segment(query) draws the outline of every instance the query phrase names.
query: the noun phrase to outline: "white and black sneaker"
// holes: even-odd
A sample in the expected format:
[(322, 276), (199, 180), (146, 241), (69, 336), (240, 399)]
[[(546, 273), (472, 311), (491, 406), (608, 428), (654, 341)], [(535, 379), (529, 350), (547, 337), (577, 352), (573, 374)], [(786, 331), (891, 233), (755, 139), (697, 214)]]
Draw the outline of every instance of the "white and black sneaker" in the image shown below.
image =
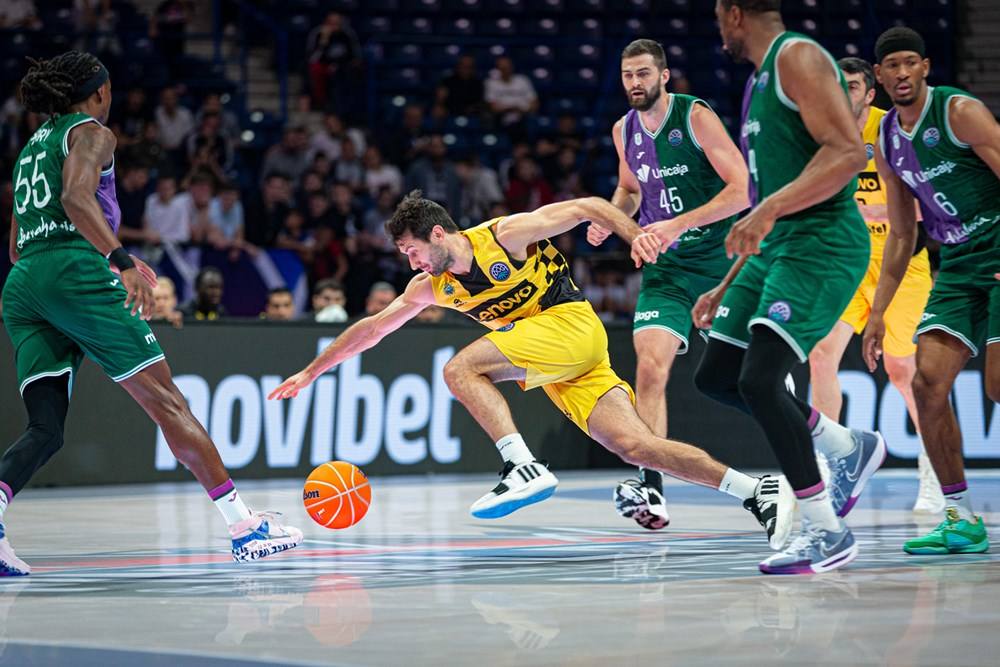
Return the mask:
[(501, 480), (499, 484), (473, 504), (470, 509), (472, 516), (483, 519), (491, 519), (503, 517), (522, 507), (545, 500), (554, 493), (558, 484), (557, 478), (547, 469), (547, 463), (535, 460), (517, 465), (508, 461), (500, 473)]
[(760, 478), (752, 497), (744, 501), (743, 506), (754, 515), (757, 520), (765, 529), (771, 549), (781, 550), (788, 541), (792, 528), (796, 499), (794, 493), (784, 476), (766, 475)]
[(662, 474), (657, 471), (640, 469), (641, 479), (629, 479), (619, 483), (615, 488), (613, 496), (616, 510), (620, 516), (634, 520), (642, 527), (649, 530), (657, 530), (662, 529), (669, 525), (670, 520), (665, 504), (665, 500), (662, 490)]

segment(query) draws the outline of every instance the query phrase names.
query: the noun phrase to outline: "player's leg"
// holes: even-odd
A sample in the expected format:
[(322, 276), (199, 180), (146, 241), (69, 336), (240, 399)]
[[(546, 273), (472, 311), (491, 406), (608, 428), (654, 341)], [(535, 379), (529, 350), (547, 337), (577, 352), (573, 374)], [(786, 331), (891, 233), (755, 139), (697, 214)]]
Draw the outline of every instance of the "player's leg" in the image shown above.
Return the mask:
[(854, 334), (854, 327), (842, 320), (838, 320), (829, 334), (814, 347), (809, 356), (811, 399), (813, 407), (832, 420), (839, 421), (843, 400), (838, 374), (840, 363), (847, 346)]
[[(594, 439), (628, 463), (657, 470), (686, 481), (722, 491), (742, 501), (745, 508), (751, 511), (767, 531), (770, 544), (776, 549), (784, 544), (790, 531), (794, 508), (794, 498), (784, 481), (774, 477), (754, 478), (724, 465), (699, 448), (676, 440), (661, 438), (652, 433), (636, 412), (623, 385), (611, 387), (597, 399), (586, 421), (587, 430)], [(574, 396), (563, 394), (563, 401), (574, 402)], [(607, 373), (613, 377), (613, 373), (608, 366)]]
[[(514, 364), (489, 336), (475, 341), (455, 355), (444, 367), (443, 374), (445, 381), (452, 393), (495, 443), (504, 463), (499, 484), (472, 505), (470, 511), (476, 518), (499, 518), (527, 505), (546, 499), (555, 491), (558, 481), (545, 465), (535, 459), (515, 425), (508, 404), (494, 383), (504, 381), (526, 382), (526, 369)], [(520, 348), (523, 334), (516, 337), (505, 337), (508, 354)], [(520, 330), (531, 336), (529, 320), (516, 323)]]

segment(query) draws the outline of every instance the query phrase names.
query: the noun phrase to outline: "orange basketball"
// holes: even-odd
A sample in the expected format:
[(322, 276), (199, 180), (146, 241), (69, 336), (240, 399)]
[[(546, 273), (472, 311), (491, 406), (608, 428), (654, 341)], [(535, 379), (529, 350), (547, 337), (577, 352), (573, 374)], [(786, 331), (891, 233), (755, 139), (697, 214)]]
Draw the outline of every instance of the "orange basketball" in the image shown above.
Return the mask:
[(362, 471), (353, 464), (342, 461), (333, 461), (321, 465), (314, 469), (305, 482), (303, 493), (304, 507), (314, 521), (322, 526), (333, 529), (343, 529), (354, 525), (362, 519), (368, 511), (371, 500), (371, 491), (368, 479)]

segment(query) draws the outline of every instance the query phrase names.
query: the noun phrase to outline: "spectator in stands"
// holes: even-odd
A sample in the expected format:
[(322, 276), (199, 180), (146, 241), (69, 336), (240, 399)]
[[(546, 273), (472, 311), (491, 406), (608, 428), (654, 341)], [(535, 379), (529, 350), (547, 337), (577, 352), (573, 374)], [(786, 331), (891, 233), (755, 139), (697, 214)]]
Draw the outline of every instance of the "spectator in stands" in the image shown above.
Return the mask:
[(269, 290), (265, 308), (261, 318), (271, 321), (290, 321), (294, 320), (295, 310), (293, 294), (287, 287), (280, 287)]
[(239, 141), (241, 129), (237, 115), (224, 107), (220, 93), (216, 92), (209, 92), (203, 99), (199, 110), (195, 117), (195, 125), (200, 125), (202, 119), (205, 114), (212, 113), (218, 114), (220, 119), (220, 133), (231, 143), (235, 144)]
[(321, 25), (313, 29), (307, 37), (306, 46), (310, 91), (314, 108), (336, 110), (341, 116), (354, 110), (353, 98), (357, 97), (357, 89), (353, 89), (360, 79), (358, 75), (362, 61), (360, 43), (342, 15), (337, 12), (329, 12)]
[(410, 273), (409, 267), (405, 257), (399, 253), (392, 241), (385, 231), (385, 224), (394, 212), (398, 198), (387, 188), (383, 188), (376, 199), (376, 206), (365, 213), (362, 224), (351, 236), (353, 254), (350, 280), (351, 286), (363, 296), (368, 286), (378, 280), (383, 280), (397, 285), (402, 278)]
[(515, 162), (513, 173), (506, 195), (507, 204), (514, 212), (530, 211), (554, 201), (553, 193), (550, 185), (543, 177), (539, 168), (533, 159), (529, 157), (523, 157)]
[(440, 109), (439, 113), (449, 116), (473, 116), (478, 115), (483, 111), (484, 103), (484, 84), (476, 69), (475, 57), (468, 55), (460, 56), (452, 73), (443, 78), (436, 91), (436, 104)]
[(370, 316), (381, 312), (387, 308), (397, 296), (397, 292), (393, 285), (387, 282), (379, 281), (372, 285), (369, 291), (365, 304), (365, 315)]
[(306, 199), (306, 204), (304, 212), (305, 218), (305, 225), (307, 229), (315, 231), (321, 229), (328, 229), (333, 227), (331, 204), (330, 200), (325, 191), (311, 192)]
[(440, 135), (432, 135), (427, 146), (426, 155), (412, 164), (406, 175), (406, 191), (418, 189), (423, 191), (423, 196), (445, 207), (452, 215), (457, 217), (461, 211), (462, 185), (453, 163), (448, 158), (446, 145)]
[(288, 176), (294, 186), (297, 186), (302, 175), (308, 167), (309, 162), (307, 156), (307, 140), (305, 130), (299, 126), (294, 126), (285, 129), (281, 142), (269, 148), (260, 167), (263, 174), (279, 172)]
[(552, 137), (554, 141), (561, 148), (567, 146), (579, 151), (583, 147), (584, 137), (578, 126), (577, 115), (570, 113), (564, 113), (559, 115)]
[(513, 62), (509, 57), (502, 56), (496, 59), (496, 68), (487, 80), (485, 86), (485, 99), (494, 115), (497, 125), (513, 137), (522, 137), (526, 132), (526, 118), (537, 111), (539, 104), (538, 97), (530, 78), (525, 75), (515, 73)]
[(186, 199), (178, 194), (176, 178), (169, 174), (160, 174), (156, 184), (156, 191), (147, 197), (144, 212), (144, 226), (147, 240), (153, 244), (163, 242), (184, 243), (190, 239), (190, 225), (189, 208)]
[(359, 154), (365, 149), (365, 141), (363, 133), (356, 128), (347, 128), (339, 115), (333, 113), (329, 113), (324, 116), (322, 126), (310, 135), (308, 144), (307, 157), (308, 161), (312, 163), (317, 155), (324, 154), (331, 162), (340, 158), (343, 142), (352, 141)]
[(309, 170), (304, 173), (300, 180), (300, 188), (296, 195), (296, 201), (300, 203), (304, 202), (308, 203), (310, 197), (315, 194), (324, 194), (326, 189), (325, 180), (322, 175), (315, 171)]
[(461, 219), (456, 219), (462, 227), (466, 228), (488, 219), (490, 206), (496, 202), (503, 200), (504, 196), (499, 184), (497, 173), (492, 169), (481, 164), (478, 154), (474, 150), (456, 164), (456, 170), (462, 183)]
[(30, 135), (23, 131), (27, 114), (20, 100), (20, 85), (19, 82), (0, 108), (0, 137), (4, 141), (0, 149), (0, 155), (6, 155), (12, 158), (17, 155)]
[(362, 227), (362, 211), (354, 197), (350, 187), (342, 183), (335, 183), (331, 188), (332, 207), (330, 211), (330, 224), (333, 231), (338, 238), (345, 239), (356, 230)]
[(170, 71), (171, 78), (175, 80), (179, 78), (179, 70), (178, 66), (184, 52), (185, 34), (193, 12), (193, 8), (189, 0), (163, 0), (157, 7), (154, 15), (149, 24), (149, 36), (154, 42), (158, 51), (164, 58)]
[(342, 144), (341, 156), (334, 162), (332, 170), (332, 177), (335, 182), (343, 183), (350, 187), (353, 192), (360, 193), (365, 190), (365, 171), (364, 166), (357, 153), (354, 143), (347, 141)]
[(374, 207), (365, 213), (363, 225), (357, 230), (358, 244), (374, 249), (377, 253), (398, 253), (391, 239), (385, 232), (385, 224), (391, 217), (394, 212), (397, 203), (398, 197), (392, 190), (386, 187), (379, 192), (376, 198)]
[(317, 282), (313, 288), (311, 301), (312, 313), (306, 318), (319, 322), (345, 322), (348, 318), (345, 308), (346, 304), (346, 295), (342, 285), (334, 279), (325, 279)]
[(38, 30), (42, 28), (42, 23), (38, 17), (36, 8), (33, 0), (3, 0), (0, 4), (0, 29), (19, 29)]
[(217, 247), (225, 247), (225, 240), (221, 230), (214, 225), (210, 212), (212, 202), (214, 195), (215, 182), (211, 175), (204, 172), (197, 172), (189, 179), (187, 192), (181, 195), (188, 207), (190, 226), (190, 242), (198, 244), (210, 244)]
[[(221, 246), (237, 252), (244, 247), (244, 212), (238, 187), (233, 181), (225, 181), (219, 186), (217, 195), (212, 199), (209, 210), (209, 216), (213, 227), (220, 231), (221, 238)], [(236, 260), (235, 255), (230, 258)]]
[(117, 56), (121, 54), (121, 45), (115, 32), (117, 20), (117, 16), (112, 6), (111, 0), (74, 0), (73, 7), (74, 25), (79, 37), (76, 48), (83, 51), (94, 53), (101, 57), (112, 56)]
[(316, 153), (310, 163), (309, 171), (319, 174), (325, 184), (331, 180), (330, 175), (332, 168), (332, 161), (323, 153)]
[(157, 280), (157, 284), (153, 291), (154, 305), (153, 320), (164, 320), (170, 322), (175, 328), (181, 328), (184, 315), (177, 307), (177, 299), (175, 285), (169, 277), (159, 276)]
[(153, 120), (153, 113), (148, 105), (145, 91), (140, 87), (132, 87), (127, 92), (124, 103), (112, 116), (114, 120), (112, 127), (118, 139), (118, 146), (123, 147), (138, 140), (143, 136), (146, 125)]
[(404, 108), (401, 121), (396, 129), (387, 133), (384, 137), (385, 141), (381, 146), (389, 162), (405, 169), (409, 167), (413, 161), (417, 159), (425, 147), (428, 141), (428, 134), (425, 127), (425, 118), (423, 108), (415, 103)]
[(169, 86), (160, 92), (160, 102), (155, 111), (155, 119), (158, 130), (158, 138), (161, 145), (168, 151), (175, 153), (179, 151), (187, 138), (193, 131), (196, 126), (191, 111), (179, 103), (179, 96), (175, 87)]
[(401, 195), (403, 184), (402, 174), (396, 166), (383, 162), (381, 151), (375, 146), (369, 146), (366, 150), (364, 156), (364, 163), (365, 171), (364, 176), (365, 186), (369, 194), (373, 199), (377, 197), (380, 191), (387, 188), (394, 197)]
[(514, 166), (520, 159), (532, 157), (532, 149), (529, 143), (523, 142), (517, 142), (513, 146), (509, 155), (499, 161), (497, 169), (498, 177), (500, 182), (501, 188), (505, 191), (509, 188), (511, 180), (514, 174)]
[(312, 233), (305, 227), (305, 218), (301, 212), (295, 209), (287, 211), (283, 224), (276, 237), (275, 244), (277, 248), (295, 251), (304, 265), (308, 268), (312, 264), (316, 247), (316, 241)]
[(145, 165), (133, 163), (125, 163), (118, 166), (117, 191), (117, 199), (121, 212), (121, 223), (118, 234), (123, 245), (143, 244), (151, 241), (143, 222), (143, 217), (149, 192), (149, 170)]
[(172, 171), (177, 170), (174, 162), (159, 142), (157, 129), (154, 123), (147, 123), (142, 133), (138, 139), (130, 144), (124, 146), (117, 151), (117, 156), (123, 161), (131, 163), (144, 165), (152, 171), (159, 172), (163, 170)]
[(204, 113), (197, 132), (190, 134), (185, 143), (189, 170), (201, 168), (209, 170), (220, 180), (224, 180), (230, 175), (233, 164), (234, 154), (233, 144), (220, 132), (221, 119), (218, 113)]
[(227, 315), (222, 302), (224, 287), (224, 281), (222, 273), (215, 267), (204, 267), (198, 273), (195, 280), (195, 286), (196, 294), (194, 298), (180, 309), (185, 318), (200, 320), (216, 320)]
[(259, 192), (253, 195), (244, 210), (246, 241), (258, 247), (272, 246), (289, 210), (293, 205), (292, 190), (289, 179), (282, 173), (265, 174), (263, 186)]

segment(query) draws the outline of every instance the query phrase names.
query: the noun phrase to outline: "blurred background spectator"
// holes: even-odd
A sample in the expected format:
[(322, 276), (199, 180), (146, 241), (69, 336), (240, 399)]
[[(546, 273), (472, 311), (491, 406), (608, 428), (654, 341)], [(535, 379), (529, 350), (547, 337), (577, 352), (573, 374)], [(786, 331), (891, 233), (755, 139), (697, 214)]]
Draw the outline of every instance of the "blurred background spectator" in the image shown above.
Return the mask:
[(262, 314), (262, 318), (269, 321), (283, 321), (285, 322), (294, 320), (295, 310), (292, 291), (287, 288), (280, 287), (269, 290), (264, 312)]
[(195, 280), (195, 297), (180, 308), (184, 318), (213, 321), (225, 316), (226, 312), (222, 304), (224, 285), (224, 279), (220, 270), (214, 267), (205, 267), (199, 271)]

